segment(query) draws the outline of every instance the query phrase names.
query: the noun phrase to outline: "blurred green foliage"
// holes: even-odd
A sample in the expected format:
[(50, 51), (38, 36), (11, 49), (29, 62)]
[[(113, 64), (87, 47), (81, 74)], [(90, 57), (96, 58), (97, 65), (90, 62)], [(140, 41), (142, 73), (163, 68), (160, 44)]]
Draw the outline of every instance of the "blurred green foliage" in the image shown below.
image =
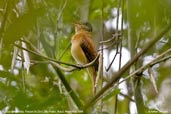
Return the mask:
[[(84, 104), (92, 98), (92, 83), (87, 71), (81, 70), (70, 72), (62, 72), (62, 74), (73, 90), (78, 99), (74, 100), (60, 80), (59, 74), (55, 71), (55, 67), (50, 65), (46, 60), (36, 55), (29, 53), (31, 64), (29, 74), (24, 67), (24, 57), (22, 49), (18, 49), (18, 53), (14, 52), (14, 43), (16, 43), (22, 39), (31, 42), (38, 51), (48, 57), (70, 63), (75, 63), (70, 53), (70, 46), (61, 59), (60, 57), (69, 44), (74, 31), (73, 23), (79, 21), (83, 21), (81, 16), (88, 10), (87, 20), (93, 24), (94, 30), (93, 34), (97, 47), (102, 36), (101, 33), (102, 27), (101, 22), (106, 22), (112, 19), (117, 19), (112, 13), (113, 9), (118, 7), (119, 1), (124, 1), (123, 7), (119, 7), (123, 9), (123, 17), (124, 23), (127, 27), (123, 31), (123, 47), (128, 47), (127, 38), (128, 33), (127, 32), (129, 25), (131, 25), (129, 29), (133, 30), (136, 35), (134, 42), (138, 41), (138, 45), (137, 49), (141, 49), (144, 45), (147, 42), (171, 20), (171, 9), (170, 11), (171, 4), (170, 0), (128, 0), (130, 1), (122, 0), (68, 0), (0, 0), (0, 110), (55, 110), (53, 111), (62, 110), (78, 110), (77, 101)], [(144, 57), (146, 56), (160, 53), (170, 48), (171, 41), (171, 37), (170, 33), (164, 36), (162, 40), (166, 41), (166, 43), (162, 43), (160, 42), (146, 53)], [(115, 98), (113, 96), (120, 94), (120, 89), (116, 89), (103, 99), (104, 104), (104, 114), (112, 113)], [(169, 77), (171, 73), (168, 65), (167, 67), (164, 63), (159, 65), (158, 69), (156, 71), (158, 76), (157, 85), (159, 88), (162, 82), (162, 81)], [(116, 32), (116, 30), (112, 28), (108, 29), (106, 26), (104, 40), (106, 40)], [(154, 99), (156, 95), (153, 97), (149, 94), (145, 92), (147, 99), (146, 103)], [(129, 112), (128, 107), (123, 110), (123, 106), (119, 106), (118, 112)], [(144, 83), (145, 83), (144, 88), (152, 85), (151, 84), (148, 79), (143, 79)], [(16, 58), (14, 68), (11, 69), (12, 60)], [(35, 51), (31, 46), (27, 45), (28, 49)], [(88, 6), (84, 9), (82, 9), (84, 5)], [(127, 99), (124, 99), (124, 103), (126, 103)], [(13, 58), (16, 53), (17, 57)], [(103, 10), (103, 18), (102, 15), (102, 8)]]

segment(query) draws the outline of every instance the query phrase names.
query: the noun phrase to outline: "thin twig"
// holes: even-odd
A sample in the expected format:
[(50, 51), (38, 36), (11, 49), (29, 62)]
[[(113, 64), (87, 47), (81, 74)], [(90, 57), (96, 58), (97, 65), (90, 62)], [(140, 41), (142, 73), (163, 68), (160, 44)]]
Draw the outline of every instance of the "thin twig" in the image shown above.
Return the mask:
[(154, 65), (165, 61), (171, 58), (171, 55), (167, 55), (169, 56), (164, 57), (159, 60), (157, 60), (150, 64), (152, 65), (149, 66), (154, 66)]
[(109, 43), (114, 40), (115, 40), (116, 37), (120, 37), (122, 35), (120, 34), (114, 34), (112, 38), (111, 38), (107, 40), (98, 42), (101, 44), (108, 43)]
[(97, 50), (100, 51), (105, 49), (108, 49), (117, 43), (116, 42), (115, 39), (113, 42), (106, 47), (104, 47)]
[(106, 71), (110, 71), (109, 70), (111, 67), (116, 57), (119, 52), (118, 50), (118, 46), (117, 44), (116, 52), (111, 62), (107, 68), (106, 67)]
[(129, 96), (121, 92), (119, 94), (124, 97), (128, 99), (133, 102), (134, 102), (136, 101)]
[(24, 48), (23, 47), (16, 44), (13, 45), (15, 46), (26, 51), (28, 51), (28, 52), (41, 57), (48, 60), (55, 62), (59, 64), (62, 64), (74, 67), (79, 68), (80, 68), (80, 66), (72, 64), (67, 63), (53, 59), (54, 58), (50, 58), (37, 52), (35, 52), (31, 50)]
[[(41, 54), (28, 49), (22, 47), (16, 44), (13, 45), (15, 46), (26, 51), (38, 56), (39, 56), (47, 60), (48, 60), (48, 62), (52, 64), (62, 70), (69, 72), (79, 69), (81, 69), (89, 67), (93, 65), (98, 59), (100, 55), (98, 54), (95, 59), (91, 62), (87, 64), (83, 65), (77, 65), (64, 62), (56, 60), (52, 58), (47, 57)], [(64, 64), (65, 65), (75, 67), (70, 69), (62, 67), (60, 64)]]
[(69, 43), (68, 44), (60, 56), (58, 60), (61, 60), (64, 55), (71, 45), (71, 42)]
[[(57, 17), (56, 23), (53, 25), (56, 25), (54, 31), (53, 29), (54, 33), (54, 52), (56, 55), (56, 49), (60, 47), (58, 46), (60, 45), (59, 42), (60, 41), (56, 39), (58, 38), (56, 38), (59, 31), (59, 23), (61, 22), (59, 22), (62, 16), (64, 10), (67, 4), (67, 0), (65, 0), (63, 5), (61, 6), (59, 7), (61, 7)], [(60, 59), (60, 58), (63, 56), (59, 57), (59, 61)], [(58, 53), (57, 55), (59, 55)], [(53, 20), (53, 19), (52, 18), (52, 20)], [(57, 41), (57, 42), (56, 43), (56, 41)], [(60, 49), (58, 49), (58, 50), (59, 50)], [(58, 58), (58, 57), (57, 56), (57, 58)]]
[[(118, 34), (119, 18), (120, 11), (118, 10), (120, 10), (121, 0), (116, 1), (118, 2), (117, 10), (117, 14), (116, 25), (116, 33)], [(115, 98), (114, 110), (114, 114), (118, 113), (117, 112), (118, 107), (117, 109), (118, 106), (118, 95), (116, 95)], [(120, 42), (117, 41), (119, 41), (119, 37), (117, 35), (116, 37), (116, 41), (118, 42), (116, 52), (116, 56), (119, 52), (119, 46)], [(115, 55), (107, 70), (108, 71), (112, 65), (116, 57)], [(120, 61), (121, 61), (121, 60), (120, 59)], [(118, 82), (117, 81), (117, 83), (118, 83)]]
[(94, 65), (94, 64), (98, 59), (100, 55), (101, 54), (98, 54), (95, 59), (91, 62), (87, 64), (83, 65), (79, 65), (76, 67), (68, 69), (70, 68), (67, 68), (63, 67), (60, 65), (52, 61), (49, 61), (51, 64), (57, 67), (62, 70), (67, 72), (71, 72), (79, 69), (83, 69), (91, 66)]
[(164, 52), (150, 62), (143, 66), (138, 69), (129, 75), (128, 76), (127, 75), (125, 79), (119, 82), (119, 84), (125, 81), (136, 74), (138, 74), (142, 72), (149, 67), (150, 67), (160, 62), (166, 61), (167, 59), (171, 58), (171, 55), (168, 56), (164, 58), (163, 57), (167, 54), (171, 52), (171, 49), (168, 49), (168, 50)]
[[(103, 77), (103, 61), (104, 63), (103, 59), (104, 55), (104, 51), (102, 50), (100, 50), (101, 54), (99, 58), (99, 66), (97, 75), (99, 79), (100, 76)], [(104, 22), (104, 0), (102, 0), (102, 4), (101, 11), (102, 12), (101, 15), (101, 24), (102, 30), (101, 35), (102, 35), (101, 39), (103, 42), (104, 38), (104, 27), (105, 29)], [(103, 101), (101, 98), (100, 105), (100, 111), (98, 112), (102, 113), (103, 107)], [(101, 81), (100, 90), (103, 86), (104, 81), (102, 77)], [(102, 49), (105, 47), (103, 46), (105, 45), (101, 44)]]
[(58, 15), (57, 20), (57, 24), (58, 22), (62, 16), (64, 10), (67, 4), (67, 0), (65, 0), (65, 1)]
[(2, 21), (1, 21), (0, 34), (0, 40), (3, 36), (3, 34), (6, 24), (7, 18), (9, 14), (10, 9), (9, 9), (11, 4), (10, 1), (7, 1), (4, 6), (4, 7), (3, 11), (4, 9), (3, 16)]
[(165, 28), (164, 26), (162, 30), (158, 32), (158, 34), (152, 38), (151, 39), (142, 49), (142, 50), (137, 53), (133, 58), (132, 56), (132, 59), (127, 62), (128, 63), (124, 65), (120, 70), (120, 71), (117, 72), (110, 81), (110, 82), (105, 85), (90, 101), (85, 105), (84, 110), (85, 110), (90, 107), (93, 105), (91, 104), (94, 104), (99, 98), (100, 97), (111, 87), (112, 87), (115, 82), (120, 79), (125, 72), (137, 61), (140, 56), (141, 56), (151, 48), (157, 41), (161, 39), (161, 37), (169, 31), (171, 27), (171, 24), (169, 23), (167, 24), (166, 24)]

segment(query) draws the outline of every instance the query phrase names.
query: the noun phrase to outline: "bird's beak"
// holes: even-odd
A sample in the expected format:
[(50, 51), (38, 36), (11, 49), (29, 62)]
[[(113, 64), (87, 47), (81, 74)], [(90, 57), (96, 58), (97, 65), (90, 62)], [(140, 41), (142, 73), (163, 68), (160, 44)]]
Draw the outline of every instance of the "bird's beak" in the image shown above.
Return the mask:
[(77, 28), (82, 28), (82, 24), (80, 23), (74, 23), (74, 26)]
[(77, 32), (80, 27), (80, 24), (78, 23), (72, 23), (75, 27), (75, 32)]
[(74, 26), (78, 26), (83, 25), (81, 23), (77, 22), (72, 24), (76, 25)]

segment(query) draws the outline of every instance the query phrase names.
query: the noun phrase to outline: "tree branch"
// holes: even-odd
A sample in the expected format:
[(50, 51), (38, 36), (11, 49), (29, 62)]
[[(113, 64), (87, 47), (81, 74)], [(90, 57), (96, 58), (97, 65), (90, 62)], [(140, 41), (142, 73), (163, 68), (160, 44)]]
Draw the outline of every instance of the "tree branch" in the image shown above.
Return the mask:
[(135, 71), (130, 74), (131, 75), (125, 76), (127, 77), (123, 80), (119, 82), (119, 84), (123, 82), (129, 78), (135, 75), (135, 74), (139, 74), (149, 67), (154, 65), (160, 62), (162, 62), (170, 58), (171, 58), (171, 55), (170, 55), (166, 57), (164, 57), (165, 55), (171, 52), (171, 49), (168, 49), (168, 50), (164, 52), (157, 57), (147, 64), (141, 67)]
[(98, 99), (100, 97), (111, 87), (112, 87), (114, 83), (122, 77), (121, 75), (123, 75), (131, 66), (132, 65), (138, 60), (138, 58), (148, 51), (160, 38), (170, 30), (171, 26), (171, 25), (169, 22), (162, 30), (158, 32), (158, 34), (151, 39), (148, 44), (145, 45), (143, 49), (142, 47), (142, 50), (135, 55), (132, 59), (127, 62), (128, 63), (124, 65), (120, 70), (121, 71), (118, 71), (108, 84), (102, 88), (102, 90), (97, 93), (89, 102), (85, 105), (84, 110), (86, 110), (95, 103)]
[[(97, 55), (95, 59), (91, 62), (87, 64), (83, 65), (77, 65), (64, 62), (56, 60), (57, 59), (50, 58), (41, 54), (37, 52), (35, 52), (31, 50), (25, 48), (16, 44), (13, 45), (19, 48), (35, 55), (42, 57), (44, 59), (48, 60), (49, 63), (64, 71), (69, 72), (80, 69), (86, 68), (93, 65), (98, 59), (100, 55), (100, 54)], [(66, 68), (61, 66), (60, 64), (62, 64), (73, 67), (74, 68)]]

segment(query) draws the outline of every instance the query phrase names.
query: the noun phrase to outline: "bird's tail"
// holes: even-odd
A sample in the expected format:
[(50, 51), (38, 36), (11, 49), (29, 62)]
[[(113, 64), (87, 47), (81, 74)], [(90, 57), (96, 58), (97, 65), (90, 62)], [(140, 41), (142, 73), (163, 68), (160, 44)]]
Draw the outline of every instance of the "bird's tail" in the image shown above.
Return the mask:
[(89, 67), (88, 70), (90, 74), (92, 80), (93, 92), (94, 96), (96, 93), (96, 89), (97, 85), (96, 81), (97, 73), (94, 67)]

